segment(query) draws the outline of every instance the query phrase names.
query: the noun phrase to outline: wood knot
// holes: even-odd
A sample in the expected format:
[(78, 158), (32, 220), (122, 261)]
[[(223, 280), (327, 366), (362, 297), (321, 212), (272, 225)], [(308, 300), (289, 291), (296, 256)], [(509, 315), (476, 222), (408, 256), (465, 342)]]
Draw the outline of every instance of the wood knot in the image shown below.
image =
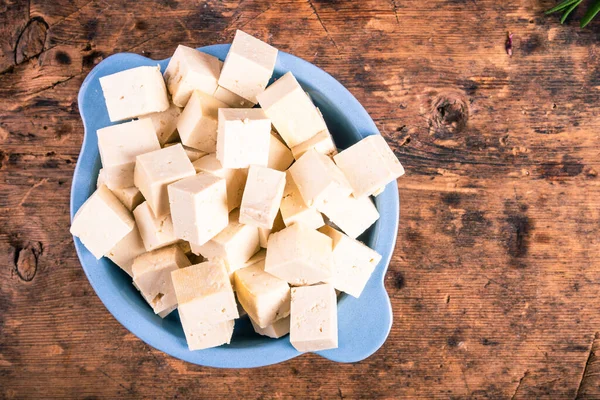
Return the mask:
[(44, 49), (47, 31), (50, 27), (42, 17), (35, 17), (30, 19), (27, 24), (18, 37), (14, 52), (14, 61), (16, 65), (20, 64), (28, 60), (41, 54)]
[(38, 267), (38, 260), (43, 251), (43, 247), (41, 242), (28, 242), (23, 245), (13, 245), (14, 249), (14, 264), (16, 272), (20, 279), (27, 282), (32, 281), (36, 274)]
[(429, 117), (429, 127), (430, 133), (440, 138), (447, 138), (463, 131), (466, 127), (469, 115), (469, 111), (468, 102), (464, 94), (454, 91), (442, 92), (444, 93), (431, 92), (427, 101), (427, 113)]

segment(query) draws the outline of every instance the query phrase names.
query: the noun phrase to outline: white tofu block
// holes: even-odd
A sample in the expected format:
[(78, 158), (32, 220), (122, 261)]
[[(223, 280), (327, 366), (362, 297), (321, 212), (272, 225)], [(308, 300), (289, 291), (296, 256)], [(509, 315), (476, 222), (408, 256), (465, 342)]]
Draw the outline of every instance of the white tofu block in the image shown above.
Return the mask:
[(132, 268), (134, 284), (140, 291), (155, 313), (156, 314), (162, 313), (173, 309), (177, 304), (177, 299), (171, 276), (172, 271), (187, 267), (191, 264), (179, 246), (175, 245), (166, 247), (143, 254), (134, 259)]
[(240, 206), (247, 178), (247, 170), (241, 169), (223, 168), (215, 153), (213, 153), (199, 159), (193, 163), (196, 172), (207, 172), (225, 179), (226, 183), (227, 191), (228, 211), (230, 212)]
[[(242, 263), (235, 264), (231, 264), (224, 262), (232, 283), (233, 285), (234, 277), (234, 272), (238, 270), (255, 264), (262, 261), (266, 258), (266, 251), (261, 250), (256, 253), (248, 260)], [(234, 289), (235, 291), (235, 286)]]
[(337, 152), (337, 148), (329, 131), (327, 130), (323, 130), (318, 133), (314, 136), (306, 141), (292, 148), (291, 151), (295, 159), (299, 159), (304, 153), (310, 149), (313, 149), (320, 153), (330, 157), (334, 156)]
[(164, 76), (168, 90), (172, 97), (173, 103), (180, 107), (185, 107), (191, 95), (194, 90), (199, 90), (210, 95), (214, 93), (216, 89), (222, 63), (215, 57), (186, 46), (179, 45), (172, 57), (165, 71)]
[(270, 138), (269, 151), (268, 162), (267, 167), (280, 171), (286, 171), (293, 162), (294, 161), (294, 157), (291, 150), (284, 144), (272, 133)]
[(246, 109), (222, 108), (218, 110), (217, 158), (225, 168), (246, 168), (251, 165), (257, 165), (264, 166), (268, 165), (270, 140), (271, 122), (260, 108), (252, 109)]
[(327, 236), (315, 230), (306, 227), (300, 223), (296, 223), (279, 232), (271, 234), (268, 241), (267, 252), (265, 263), (265, 271), (288, 282), (292, 285), (309, 285), (330, 280), (332, 272), (332, 240)]
[(331, 238), (333, 242), (333, 271), (331, 279), (329, 281), (336, 289), (349, 294), (354, 297), (358, 298), (362, 292), (370, 277), (381, 259), (381, 255), (367, 246), (360, 242), (351, 238), (329, 226), (324, 226), (318, 230)]
[(177, 128), (182, 144), (202, 151), (208, 153), (216, 152), (217, 138), (218, 108), (228, 108), (228, 105), (201, 91), (194, 90), (177, 122)]
[(181, 144), (168, 147), (138, 156), (136, 158), (134, 177), (135, 186), (139, 188), (154, 214), (159, 217), (169, 214), (169, 200), (167, 190), (168, 185), (181, 179), (195, 175), (195, 170), (186, 153)]
[[(112, 189), (111, 191), (128, 210), (131, 211), (144, 201), (144, 199), (139, 189), (134, 186), (130, 187), (116, 189)], [(104, 169), (100, 169), (97, 181), (97, 188), (101, 186), (106, 184), (105, 174)]]
[(134, 259), (147, 251), (141, 238), (137, 225), (133, 230), (117, 243), (105, 256), (106, 256), (129, 275), (133, 277), (132, 267)]
[(160, 149), (160, 144), (158, 140), (154, 126), (151, 120), (147, 119), (141, 119), (99, 129), (97, 132), (98, 142), (98, 146), (105, 175), (104, 179), (107, 186), (112, 189), (133, 186), (133, 175), (136, 156)]
[(352, 192), (352, 188), (344, 175), (329, 157), (310, 149), (288, 169), (300, 193), (306, 204), (310, 207), (314, 207), (319, 210), (321, 206), (349, 196)]
[(167, 214), (160, 217), (156, 217), (150, 208), (148, 203), (146, 200), (134, 209), (133, 214), (144, 245), (147, 251), (151, 251), (177, 242), (179, 239), (175, 237), (171, 215)]
[(314, 105), (305, 93), (291, 72), (288, 72), (271, 85), (263, 92), (257, 96), (260, 105), (288, 146), (291, 148), (300, 144), (313, 137), (319, 132), (327, 129), (324, 121)]
[(295, 223), (303, 223), (307, 228), (317, 229), (325, 224), (321, 213), (314, 208), (308, 206), (302, 197), (289, 171), (286, 171), (286, 185), (284, 190), (284, 194), (281, 201), (280, 210), (285, 226), (289, 226)]
[(169, 101), (164, 81), (159, 66), (141, 66), (99, 78), (109, 116), (111, 122), (134, 118), (156, 112), (161, 112), (169, 109)]
[(106, 166), (102, 168), (104, 177), (103, 176), (104, 184), (110, 189), (114, 190), (118, 189), (131, 187), (134, 186), (134, 171), (135, 163), (128, 163), (120, 165), (112, 166)]
[[(183, 145), (182, 146), (188, 158), (192, 163), (203, 157), (207, 155), (208, 153), (199, 150)], [(164, 145), (164, 148), (171, 147), (179, 144), (181, 143), (168, 143)]]
[(367, 196), (381, 192), (381, 188), (404, 174), (404, 169), (399, 161), (384, 139), (381, 135), (372, 135), (367, 137), (345, 150), (334, 156), (335, 162), (346, 176), (352, 186), (354, 196), (358, 198)]
[(102, 186), (93, 193), (79, 209), (72, 220), (70, 231), (73, 236), (78, 237), (87, 249), (98, 259), (99, 259), (107, 253), (122, 239), (134, 229), (135, 223), (130, 213), (106, 186)]
[(248, 225), (241, 224), (239, 221), (239, 210), (236, 209), (229, 214), (229, 223), (226, 227), (210, 240), (197, 248), (194, 244), (194, 251), (209, 259), (220, 258), (229, 266), (228, 271), (231, 276), (236, 266), (241, 266), (253, 256), (260, 249), (259, 242), (258, 228)]
[(251, 323), (256, 333), (260, 335), (265, 336), (272, 338), (279, 338), (289, 334), (290, 328), (290, 316), (280, 319), (276, 321), (272, 324), (262, 329), (255, 321), (250, 318)]
[(231, 320), (217, 323), (214, 324), (207, 322), (195, 320), (190, 320), (186, 317), (182, 317), (180, 311), (180, 318), (185, 335), (189, 350), (192, 351), (205, 349), (220, 346), (224, 344), (230, 344), (233, 333), (235, 321)]
[(276, 321), (289, 315), (290, 311), (290, 289), (287, 282), (272, 275), (264, 271), (264, 262), (260, 262), (251, 266), (235, 271), (234, 278), (234, 284), (238, 299), (244, 309), (259, 327), (265, 328), (272, 324)]
[(113, 192), (118, 199), (125, 205), (128, 210), (132, 211), (140, 204), (144, 201), (143, 196), (137, 187), (133, 186), (128, 188), (118, 189), (113, 190)]
[(206, 172), (201, 172), (194, 176), (183, 179), (168, 186), (171, 214), (173, 219), (174, 233), (177, 238), (185, 240), (199, 246), (204, 244), (225, 228), (229, 222), (228, 216), (226, 184), (224, 179)]
[(346, 197), (329, 203), (320, 207), (320, 211), (332, 222), (351, 238), (355, 239), (372, 225), (379, 219), (379, 214), (373, 202), (370, 197), (355, 198), (351, 195)]
[(239, 317), (235, 298), (231, 283), (224, 264), (219, 260), (215, 260), (172, 271), (172, 279), (177, 299), (180, 316), (189, 321), (202, 322), (209, 324), (215, 324), (231, 320)]
[(223, 87), (218, 86), (213, 95), (216, 99), (225, 103), (230, 107), (235, 108), (252, 108), (256, 103), (251, 102)]
[[(178, 307), (177, 306), (176, 304), (174, 305), (166, 308), (162, 311), (161, 311), (155, 314), (159, 316), (159, 317), (164, 319), (165, 318)], [(144, 293), (140, 291), (135, 282), (132, 282), (133, 286), (140, 292), (140, 294), (149, 305), (151, 305), (152, 299), (147, 298), (144, 294)]]
[(266, 248), (268, 243), (268, 237), (273, 233), (279, 232), (287, 226), (284, 223), (280, 212), (278, 212), (273, 223), (273, 227), (271, 229), (265, 228), (258, 228), (259, 238), (259, 243), (261, 248)]
[(337, 301), (335, 290), (331, 284), (320, 284), (320, 285), (292, 288), (291, 295), (290, 343), (298, 350), (302, 352), (327, 350), (338, 347)]
[(182, 109), (173, 104), (170, 104), (169, 108), (165, 111), (153, 113), (146, 116), (143, 118), (149, 118), (152, 122), (155, 128), (156, 134), (161, 146), (163, 146), (167, 143), (177, 138), (176, 130), (178, 119), (182, 111)]
[(279, 209), (285, 185), (286, 173), (261, 166), (251, 165), (248, 171), (248, 176), (240, 208), (240, 223), (246, 224), (262, 228), (271, 229)]
[(264, 91), (273, 73), (278, 53), (277, 49), (239, 30), (237, 30), (231, 46), (224, 63), (218, 82), (219, 86), (223, 87), (253, 103), (257, 103), (256, 95)]

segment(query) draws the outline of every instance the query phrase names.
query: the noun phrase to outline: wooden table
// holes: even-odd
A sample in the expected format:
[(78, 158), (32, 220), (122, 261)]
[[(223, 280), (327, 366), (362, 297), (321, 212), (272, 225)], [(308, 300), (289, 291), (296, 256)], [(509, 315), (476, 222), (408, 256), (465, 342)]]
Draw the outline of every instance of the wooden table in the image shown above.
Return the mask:
[[(5, 0), (0, 3), (0, 343), (0, 398), (162, 398), (277, 398), (281, 397), (350, 398), (600, 398), (600, 362), (596, 355), (600, 326), (598, 291), (600, 287), (600, 165), (600, 20), (581, 31), (574, 19), (562, 27), (556, 18), (542, 15), (555, 0), (322, 1), (224, 2), (217, 1), (143, 0), (128, 6), (106, 0)], [(158, 59), (169, 57), (178, 43), (196, 46), (228, 42), (239, 28), (325, 69), (345, 85), (366, 108), (408, 171), (398, 183), (402, 206), (398, 243), (386, 280), (394, 311), (394, 324), (388, 341), (374, 356), (358, 364), (340, 365), (310, 354), (275, 366), (250, 370), (219, 370), (187, 364), (147, 346), (117, 323), (96, 297), (79, 264), (68, 229), (71, 179), (83, 136), (77, 103), (78, 88), (89, 71), (101, 60), (116, 52), (132, 52)], [(513, 57), (506, 55), (505, 42), (508, 30), (514, 33)]]

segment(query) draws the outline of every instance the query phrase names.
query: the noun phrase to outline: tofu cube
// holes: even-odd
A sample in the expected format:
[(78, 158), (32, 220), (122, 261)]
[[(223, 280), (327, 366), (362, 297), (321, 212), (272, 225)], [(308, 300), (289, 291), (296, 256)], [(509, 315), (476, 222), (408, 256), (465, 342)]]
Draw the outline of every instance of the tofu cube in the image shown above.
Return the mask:
[(134, 171), (135, 163), (128, 163), (120, 165), (112, 166), (106, 166), (102, 168), (104, 177), (104, 183), (109, 189), (114, 190), (130, 187), (134, 186)]
[(288, 72), (271, 85), (263, 92), (257, 96), (260, 105), (288, 146), (292, 148), (308, 140), (314, 136), (319, 132), (327, 129), (325, 122), (292, 73)]
[(345, 150), (334, 156), (335, 162), (346, 176), (352, 186), (354, 197), (358, 198), (380, 193), (382, 188), (386, 185), (404, 174), (404, 169), (399, 161), (384, 139), (381, 135), (372, 135), (367, 137)]
[(217, 138), (218, 108), (228, 108), (228, 105), (201, 91), (195, 90), (189, 99), (177, 123), (177, 128), (182, 144), (202, 151), (208, 153), (216, 152)]
[[(137, 187), (134, 186), (130, 187), (110, 190), (129, 211), (133, 211), (136, 207), (144, 201), (144, 199), (141, 193)], [(104, 169), (100, 169), (97, 181), (97, 188), (101, 186), (106, 184), (106, 177)]]
[(248, 176), (240, 208), (240, 223), (246, 224), (262, 228), (271, 229), (279, 209), (285, 185), (286, 176), (283, 172), (260, 166), (252, 165), (248, 171)]
[(254, 331), (260, 335), (265, 336), (272, 338), (279, 338), (289, 334), (290, 328), (290, 316), (280, 319), (276, 321), (272, 324), (262, 329), (255, 321), (250, 318), (251, 323), (254, 329)]
[(329, 226), (324, 226), (318, 230), (331, 238), (333, 243), (333, 270), (332, 277), (329, 282), (338, 290), (349, 294), (354, 297), (358, 298), (361, 294), (369, 279), (382, 257), (378, 253), (362, 243), (353, 239)]
[(216, 99), (225, 103), (230, 107), (235, 108), (252, 108), (256, 103), (251, 102), (223, 87), (218, 86), (213, 95)]
[(154, 126), (158, 140), (161, 146), (176, 139), (177, 137), (176, 131), (178, 119), (183, 109), (171, 103), (167, 110), (146, 115), (144, 118), (147, 118), (151, 120)]
[(199, 159), (193, 163), (196, 172), (207, 172), (225, 179), (226, 183), (227, 191), (228, 211), (230, 212), (234, 209), (240, 206), (247, 178), (247, 170), (241, 169), (223, 168), (215, 153), (213, 153)]
[(337, 301), (334, 287), (330, 284), (320, 284), (320, 285), (292, 288), (291, 293), (291, 306), (290, 339), (292, 346), (301, 352), (319, 351), (338, 347)]
[(334, 156), (337, 152), (337, 148), (329, 131), (328, 130), (324, 130), (319, 132), (314, 136), (306, 141), (292, 148), (291, 151), (295, 159), (299, 159), (304, 153), (310, 149), (313, 149), (320, 153), (330, 157)]
[(281, 201), (280, 210), (285, 226), (289, 226), (295, 223), (301, 223), (309, 228), (317, 229), (325, 224), (321, 213), (314, 208), (308, 206), (302, 197), (289, 171), (286, 171), (286, 184), (283, 197)]
[(306, 227), (300, 223), (296, 223), (278, 232), (270, 235), (268, 242), (265, 264), (265, 271), (296, 286), (313, 284), (330, 280), (332, 272), (332, 240), (327, 236), (315, 230)]
[(169, 109), (169, 101), (164, 81), (159, 66), (142, 66), (111, 74), (113, 75), (104, 76), (99, 79), (109, 116), (111, 122), (134, 118), (156, 112), (161, 112)]
[(280, 231), (286, 227), (284, 223), (280, 212), (278, 212), (273, 223), (273, 227), (271, 229), (265, 228), (258, 228), (259, 238), (259, 243), (261, 248), (267, 248), (268, 241), (268, 237), (273, 233)]
[(204, 244), (197, 247), (194, 245), (193, 251), (200, 254), (208, 259), (221, 258), (229, 266), (228, 271), (231, 278), (236, 266), (240, 266), (251, 258), (259, 249), (259, 239), (258, 228), (248, 225), (241, 224), (239, 221), (239, 210), (236, 209), (229, 214), (229, 224), (220, 232), (210, 240)]
[(173, 271), (187, 267), (191, 264), (179, 246), (175, 245), (166, 247), (143, 254), (134, 259), (132, 268), (133, 276), (133, 280), (136, 286), (141, 292), (156, 314), (158, 314), (177, 306), (177, 299), (173, 283), (171, 277)]
[(178, 238), (175, 237), (171, 215), (167, 214), (160, 217), (156, 217), (150, 208), (148, 202), (146, 201), (134, 209), (133, 214), (143, 242), (147, 251), (151, 251), (177, 242)]
[(170, 213), (169, 204), (169, 200), (167, 190), (168, 185), (181, 179), (195, 175), (196, 173), (194, 168), (181, 144), (177, 144), (166, 148), (137, 156), (136, 160), (134, 178), (135, 185), (139, 188), (156, 217), (161, 217)]
[(169, 62), (164, 74), (164, 78), (169, 92), (171, 94), (173, 103), (180, 107), (185, 107), (191, 95), (194, 90), (199, 90), (210, 95), (214, 93), (216, 89), (222, 63), (218, 58), (189, 47), (179, 45)]
[(134, 169), (136, 156), (160, 149), (160, 144), (158, 140), (154, 126), (151, 120), (147, 119), (141, 119), (134, 121), (128, 122), (99, 129), (97, 132), (98, 142), (98, 146), (103, 167), (105, 184), (111, 189), (121, 188), (134, 186)]
[(135, 223), (130, 213), (106, 186), (102, 186), (93, 193), (79, 209), (72, 220), (70, 231), (73, 236), (78, 237), (87, 249), (98, 259), (99, 259), (111, 250), (121, 240), (134, 229)]
[(294, 157), (291, 150), (276, 137), (272, 132), (270, 139), (268, 160), (267, 167), (280, 171), (286, 171), (293, 162), (294, 161)]
[(287, 282), (272, 275), (264, 271), (264, 262), (260, 262), (251, 266), (237, 270), (234, 274), (234, 283), (238, 299), (243, 307), (250, 317), (260, 328), (265, 328), (277, 321), (288, 316), (290, 312), (290, 289)]
[(129, 275), (133, 277), (132, 267), (135, 258), (143, 254), (147, 251), (141, 237), (136, 225), (133, 230), (117, 243), (106, 255), (106, 256)]
[(205, 349), (219, 346), (230, 343), (233, 333), (235, 321), (231, 320), (213, 324), (205, 321), (191, 320), (184, 316), (182, 316), (180, 311), (180, 318), (185, 335), (189, 350), (192, 351)]
[(229, 221), (228, 216), (226, 184), (224, 179), (206, 172), (201, 172), (194, 176), (183, 179), (168, 186), (169, 197), (175, 236), (199, 246), (204, 244), (228, 226)]
[(352, 193), (352, 189), (348, 181), (344, 175), (330, 158), (312, 149), (310, 149), (288, 169), (300, 193), (306, 204), (310, 207), (314, 207), (319, 210), (322, 206), (348, 196)]
[(205, 262), (181, 269), (172, 271), (172, 279), (177, 299), (180, 317), (191, 322), (203, 322), (207, 324), (216, 324), (234, 319), (239, 317), (236, 301), (230, 280), (223, 262), (219, 260)]
[(246, 168), (252, 165), (258, 165), (265, 166), (268, 164), (271, 126), (271, 122), (261, 109), (236, 109), (232, 108), (228, 109), (221, 108), (218, 112), (217, 158), (225, 168)]
[(372, 225), (379, 219), (379, 214), (370, 197), (355, 198), (351, 195), (344, 198), (338, 199), (322, 206), (320, 209), (325, 216), (351, 238), (355, 239)]
[(218, 82), (219, 86), (223, 87), (253, 103), (257, 103), (256, 95), (264, 91), (273, 73), (278, 53), (277, 49), (260, 40), (249, 35), (242, 31), (237, 30), (230, 48), (225, 60)]

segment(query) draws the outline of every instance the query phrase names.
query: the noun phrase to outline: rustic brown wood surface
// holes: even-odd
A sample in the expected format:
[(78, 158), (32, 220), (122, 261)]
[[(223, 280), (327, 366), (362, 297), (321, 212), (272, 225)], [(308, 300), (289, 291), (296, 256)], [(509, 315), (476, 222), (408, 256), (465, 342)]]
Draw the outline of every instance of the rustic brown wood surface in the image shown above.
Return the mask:
[[(306, 398), (600, 398), (600, 300), (600, 162), (600, 20), (581, 31), (574, 19), (561, 27), (557, 18), (542, 15), (555, 0), (416, 0), (346, 1), (326, 0), (254, 2), (173, 0), (125, 2), (102, 0), (0, 0), (0, 398), (275, 398), (295, 396)], [(229, 42), (238, 27), (321, 67), (343, 83), (368, 110), (408, 171), (398, 184), (402, 204), (398, 242), (386, 280), (394, 311), (394, 324), (388, 341), (373, 357), (359, 363), (342, 366), (311, 354), (274, 366), (250, 370), (219, 370), (187, 364), (147, 346), (119, 324), (97, 299), (81, 268), (68, 230), (70, 182), (84, 134), (76, 103), (79, 86), (96, 63), (116, 52), (133, 52), (157, 59), (169, 57), (178, 43), (196, 46)], [(513, 57), (505, 53), (506, 32), (514, 32)]]

